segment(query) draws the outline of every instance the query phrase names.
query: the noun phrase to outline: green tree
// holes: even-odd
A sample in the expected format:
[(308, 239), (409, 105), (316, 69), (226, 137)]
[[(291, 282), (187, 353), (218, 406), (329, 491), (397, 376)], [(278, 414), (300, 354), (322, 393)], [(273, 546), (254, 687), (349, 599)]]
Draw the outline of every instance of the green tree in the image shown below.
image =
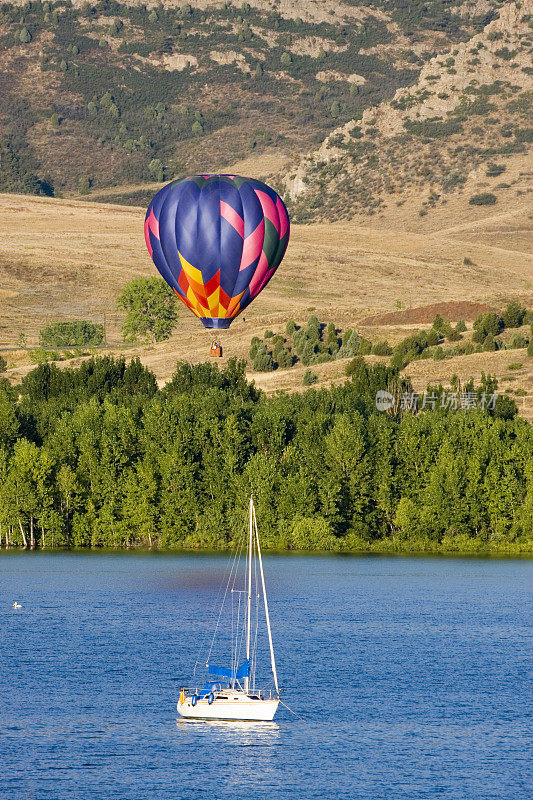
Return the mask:
[(517, 328), (522, 325), (526, 314), (526, 309), (519, 303), (515, 301), (510, 301), (501, 317), (503, 324), (506, 328)]
[(265, 372), (273, 371), (275, 368), (275, 364), (272, 357), (272, 354), (266, 350), (266, 348), (262, 351), (258, 350), (252, 364), (254, 370), (258, 371)]
[(308, 369), (305, 372), (303, 376), (302, 383), (305, 386), (309, 386), (317, 382), (318, 382), (318, 376), (313, 371)]
[(335, 538), (332, 534), (330, 523), (323, 516), (305, 517), (299, 516), (294, 518), (290, 527), (290, 543), (292, 547), (297, 550), (321, 550), (326, 551), (335, 548)]
[(481, 206), (482, 205), (494, 205), (497, 201), (497, 197), (493, 193), (486, 192), (474, 195), (470, 199), (468, 204)]
[(293, 320), (289, 320), (286, 325), (286, 332), (287, 336), (292, 337), (298, 328)]
[(488, 334), (483, 341), (482, 346), (483, 344), (483, 351), (491, 352), (497, 350), (495, 339), (493, 335)]
[(91, 186), (91, 182), (90, 178), (86, 175), (81, 175), (78, 180), (78, 191), (82, 194), (88, 194), (90, 190)]
[(375, 343), (372, 347), (372, 354), (380, 356), (386, 356), (391, 355), (393, 351), (392, 348), (388, 342), (384, 340)]
[(366, 426), (363, 416), (356, 410), (352, 416), (342, 412), (336, 415), (332, 428), (324, 437), (323, 458), (330, 473), (330, 479), (337, 487), (335, 504), (336, 514), (348, 523), (353, 530), (361, 530), (363, 517), (370, 512), (372, 489), (371, 457)]
[(129, 471), (123, 485), (119, 527), (121, 531), (121, 537), (128, 546), (138, 545), (151, 548), (156, 540), (157, 522), (157, 480), (151, 464), (147, 463), (136, 464), (136, 469)]
[(516, 402), (511, 398), (506, 395), (499, 394), (495, 400), (494, 417), (507, 420), (511, 420), (515, 418), (518, 412)]
[(441, 340), (442, 336), (440, 332), (433, 328), (427, 333), (427, 346), (429, 347), (438, 345)]
[(434, 319), (432, 324), (432, 328), (438, 332), (444, 334), (446, 330), (446, 324), (440, 314), (437, 314)]
[(473, 327), (473, 342), (482, 343), (486, 340), (487, 336), (495, 337), (502, 330), (503, 324), (499, 315), (493, 312), (489, 312), (478, 316), (474, 322)]
[(252, 361), (254, 359), (259, 349), (261, 349), (266, 352), (265, 346), (257, 336), (253, 336), (251, 342), (249, 353), (249, 357)]
[(76, 474), (68, 463), (62, 463), (57, 475), (57, 486), (60, 504), (60, 512), (63, 519), (63, 526), (64, 534), (63, 543), (68, 544), (71, 527), (72, 517), (78, 506), (77, 499), (81, 489), (77, 481)]
[(176, 303), (174, 294), (163, 279), (155, 277), (132, 279), (124, 288), (117, 301), (118, 307), (126, 311), (126, 319), (122, 328), (125, 341), (137, 341), (139, 337), (158, 342), (169, 338), (177, 319)]
[(308, 339), (310, 341), (314, 344), (318, 344), (320, 337), (321, 327), (318, 318), (314, 315), (310, 315), (305, 331)]
[(150, 161), (149, 168), (150, 173), (154, 177), (157, 182), (162, 182), (164, 179), (164, 168), (163, 164), (160, 159), (155, 158)]
[(496, 177), (503, 173), (506, 169), (506, 165), (501, 165), (494, 163), (488, 163), (487, 166), (486, 175), (489, 177)]
[(305, 366), (307, 366), (315, 362), (316, 358), (316, 352), (315, 347), (311, 340), (307, 339), (304, 344), (299, 355), (302, 362)]
[(284, 342), (279, 342), (275, 347), (273, 353), (273, 357), (279, 368), (286, 369), (292, 366), (293, 362), (293, 357), (291, 351), (282, 343)]
[(95, 347), (102, 345), (104, 340), (104, 332), (103, 325), (84, 320), (76, 320), (64, 322), (56, 322), (46, 326), (41, 330), (39, 335), (41, 347), (48, 348), (57, 348), (80, 347), (88, 346)]
[(351, 329), (347, 329), (342, 336), (341, 348), (340, 346), (338, 353), (338, 358), (343, 358), (352, 357), (359, 353), (361, 344), (361, 338), (357, 332)]
[(45, 448), (40, 449), (34, 444), (22, 438), (15, 445), (8, 475), (11, 511), (17, 522), (25, 547), (35, 548), (38, 535), (36, 527), (52, 504), (51, 478), (52, 462)]
[(15, 396), (12, 395), (10, 391), (5, 388), (0, 386), (0, 449), (9, 449), (15, 442), (19, 433), (19, 423), (17, 417), (17, 404)]
[(401, 497), (397, 506), (394, 521), (395, 527), (401, 532), (404, 537), (408, 538), (412, 536), (416, 537), (419, 533), (420, 522), (418, 509), (416, 503), (408, 497)]
[(532, 323), (530, 330), (530, 336), (528, 345), (527, 350), (527, 354), (529, 357), (533, 357), (533, 325)]
[(339, 350), (339, 340), (337, 332), (336, 327), (333, 323), (329, 323), (327, 327), (326, 340), (326, 345), (329, 352), (332, 356), (336, 356)]
[(451, 342), (459, 341), (463, 338), (461, 334), (456, 329), (452, 328), (449, 332), (447, 336), (448, 340)]

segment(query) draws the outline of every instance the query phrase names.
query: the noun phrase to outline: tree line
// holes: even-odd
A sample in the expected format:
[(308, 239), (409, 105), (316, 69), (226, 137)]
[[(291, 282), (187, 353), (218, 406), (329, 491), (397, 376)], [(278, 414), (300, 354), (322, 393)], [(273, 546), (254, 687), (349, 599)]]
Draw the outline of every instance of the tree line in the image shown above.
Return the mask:
[(397, 368), (355, 360), (350, 378), (343, 386), (268, 397), (245, 378), (245, 362), (232, 359), (222, 370), (209, 364), (179, 363), (171, 382), (159, 390), (154, 375), (138, 361), (100, 357), (87, 360), (77, 368), (61, 369), (49, 363), (38, 366), (15, 387), (0, 378), (0, 533), (2, 546), (46, 548), (229, 548), (243, 526), (249, 494), (253, 492), (265, 548), (345, 551), (381, 549), (524, 552), (531, 550), (533, 519), (533, 428), (504, 406), (455, 410), (438, 402), (415, 414), (396, 408), (386, 412), (376, 409), (376, 391), (403, 392), (410, 387)]
[[(506, 329), (518, 329), (524, 325), (533, 323), (533, 311), (512, 300), (501, 315), (495, 312), (480, 314), (474, 322), (471, 339), (464, 339), (463, 334), (468, 330), (465, 321), (460, 319), (454, 327), (437, 313), (429, 331), (421, 330), (404, 338), (393, 347), (385, 340), (371, 342), (350, 327), (342, 333), (332, 321), (328, 324), (319, 321), (316, 315), (310, 315), (307, 324), (300, 326), (290, 319), (286, 324), (284, 333), (266, 330), (262, 341), (257, 335), (252, 338), (248, 355), (254, 370), (267, 372), (277, 369), (287, 369), (299, 362), (306, 366), (358, 355), (392, 356), (391, 365), (401, 370), (413, 360), (428, 358), (439, 360), (460, 355), (511, 348), (528, 348), (527, 355), (533, 355), (533, 324), (529, 338), (518, 330), (512, 334), (507, 345), (499, 335)], [(445, 339), (454, 344), (451, 348), (443, 348)]]

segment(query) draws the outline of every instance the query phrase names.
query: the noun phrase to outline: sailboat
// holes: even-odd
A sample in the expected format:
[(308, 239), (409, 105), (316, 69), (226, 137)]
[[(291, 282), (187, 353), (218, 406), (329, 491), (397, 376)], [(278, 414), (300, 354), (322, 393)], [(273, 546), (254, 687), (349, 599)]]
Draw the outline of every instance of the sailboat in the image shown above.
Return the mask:
[[(259, 538), (253, 498), (250, 497), (245, 590), (236, 589), (238, 566), (237, 554), (234, 558), (211, 646), (205, 665), (208, 675), (207, 681), (201, 689), (181, 687), (177, 709), (180, 715), (185, 718), (208, 720), (272, 721), (279, 705), (279, 689)], [(210, 660), (217, 629), (228, 593), (237, 597), (239, 611), (234, 615), (236, 619), (235, 632), (231, 631), (232, 645), (230, 666), (211, 665)], [(259, 570), (274, 689), (268, 692), (256, 689), (256, 650), (259, 601), (257, 566)], [(252, 641), (252, 596), (256, 599), (255, 633)], [(240, 614), (241, 596), (245, 599), (244, 626)], [(240, 665), (241, 650), (245, 648), (245, 656)], [(253, 574), (255, 578), (254, 587), (252, 579)]]

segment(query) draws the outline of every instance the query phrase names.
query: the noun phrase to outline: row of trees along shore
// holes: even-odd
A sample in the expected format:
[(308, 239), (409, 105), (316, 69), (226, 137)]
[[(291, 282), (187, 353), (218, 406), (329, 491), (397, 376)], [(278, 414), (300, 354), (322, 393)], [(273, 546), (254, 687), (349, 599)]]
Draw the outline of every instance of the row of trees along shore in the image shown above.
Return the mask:
[(178, 363), (173, 379), (160, 391), (153, 374), (139, 362), (106, 357), (87, 360), (79, 368), (59, 369), (51, 363), (38, 366), (15, 388), (0, 380), (0, 518), (2, 547), (95, 548), (225, 549), (232, 546), (233, 537), (242, 530), (250, 491), (254, 494), (263, 543), (267, 549), (331, 551), (398, 550), (522, 553), (531, 552), (533, 521), (533, 427), (507, 408), (455, 410), (437, 405), (417, 413), (377, 411), (375, 403), (376, 390), (402, 391), (409, 387), (394, 368), (354, 361), (350, 378), (343, 386), (267, 397), (245, 378), (245, 363), (232, 360), (221, 370), (209, 364)]

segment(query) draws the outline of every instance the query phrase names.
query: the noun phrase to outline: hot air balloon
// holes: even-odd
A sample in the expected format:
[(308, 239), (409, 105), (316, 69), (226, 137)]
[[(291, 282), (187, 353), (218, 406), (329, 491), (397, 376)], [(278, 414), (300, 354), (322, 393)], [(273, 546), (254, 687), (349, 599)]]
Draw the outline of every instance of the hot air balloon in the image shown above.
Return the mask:
[(150, 254), (159, 272), (185, 305), (198, 317), (206, 328), (225, 329), (267, 285), (283, 258), (289, 240), (289, 218), (284, 204), (276, 192), (259, 180), (232, 175), (203, 175), (173, 181), (158, 192), (149, 205), (145, 220), (145, 239)]

